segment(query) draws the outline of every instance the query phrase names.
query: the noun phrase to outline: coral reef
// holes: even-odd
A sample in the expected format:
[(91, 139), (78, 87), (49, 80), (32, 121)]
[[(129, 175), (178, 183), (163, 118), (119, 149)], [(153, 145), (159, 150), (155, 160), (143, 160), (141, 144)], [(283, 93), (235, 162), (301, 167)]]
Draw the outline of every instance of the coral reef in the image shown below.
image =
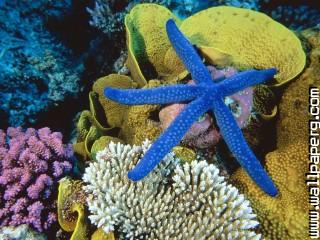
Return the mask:
[(28, 225), (24, 224), (16, 227), (11, 226), (7, 227), (4, 227), (0, 228), (0, 239), (3, 240), (13, 240), (11, 239), (18, 240), (46, 240), (47, 238), (44, 234), (38, 233), (30, 228)]
[(277, 123), (277, 149), (271, 152), (266, 155), (266, 167), (279, 189), (279, 196), (274, 199), (265, 196), (254, 184), (242, 170), (238, 170), (231, 178), (233, 182), (249, 199), (258, 217), (260, 224), (259, 229), (263, 234), (266, 239), (309, 239), (308, 234), (308, 214), (309, 210), (308, 197), (308, 190), (305, 184), (305, 174), (308, 170), (309, 161), (308, 158), (308, 123), (309, 119), (308, 110), (308, 93), (310, 85), (320, 86), (319, 69), (320, 36), (319, 31), (307, 30), (302, 33), (302, 38), (311, 47), (311, 51), (309, 55), (310, 64), (303, 74), (292, 83), (284, 92), (279, 105), (279, 119)]
[(69, 232), (73, 232), (70, 240), (89, 240), (90, 236), (89, 225), (87, 217), (85, 214), (85, 202), (86, 196), (82, 189), (83, 185), (81, 181), (77, 180), (72, 180), (66, 177), (59, 181), (59, 192), (57, 205), (58, 213), (58, 219), (59, 223), (63, 230)]
[[(218, 131), (215, 127), (212, 127), (213, 123), (213, 119), (207, 114), (203, 115), (205, 116), (200, 117), (198, 121), (194, 123), (185, 135), (182, 140), (184, 144), (192, 147), (203, 148), (208, 148), (216, 145), (220, 138), (220, 135)], [(253, 89), (249, 87), (243, 90), (225, 98), (224, 101), (231, 111), (236, 120), (239, 127), (244, 128), (247, 124), (249, 120), (252, 107), (253, 103)], [(162, 129), (168, 128), (171, 123), (178, 115), (187, 105), (185, 104), (170, 104), (162, 109), (159, 113), (159, 118), (161, 123)], [(222, 81), (226, 78), (234, 75), (238, 72), (233, 68), (225, 68), (220, 70), (212, 66), (207, 66), (212, 78), (214, 82)], [(194, 81), (191, 80), (187, 83), (194, 85)]]
[[(274, 67), (278, 69), (278, 73), (275, 78), (278, 84), (282, 84), (292, 79), (302, 71), (305, 65), (305, 54), (303, 50), (299, 39), (289, 30), (285, 27), (266, 15), (250, 10), (238, 8), (221, 6), (207, 9), (196, 14), (183, 21), (180, 27), (181, 31), (189, 37), (192, 43), (198, 45), (205, 54), (210, 54), (210, 47), (216, 48), (223, 52), (232, 56), (232, 62), (237, 69), (250, 68), (254, 67), (259, 69), (263, 68)], [(208, 22), (213, 23), (208, 25)]]
[[(134, 146), (110, 143), (103, 151), (97, 153), (97, 159), (87, 167), (83, 179), (87, 184), (84, 188), (89, 195), (87, 201), (91, 213), (89, 217), (91, 222), (107, 232), (117, 229), (120, 235), (120, 239), (210, 239), (260, 239), (260, 235), (256, 234), (252, 229), (258, 224), (248, 202), (242, 195), (238, 193), (237, 189), (226, 183), (223, 177), (219, 176), (219, 171), (214, 165), (210, 165), (204, 161), (195, 161), (179, 166), (178, 161), (172, 153), (168, 154), (155, 171), (140, 182), (133, 182), (128, 179), (126, 174), (147, 151), (150, 146), (150, 142), (145, 142), (142, 146)], [(171, 178), (173, 182), (171, 186), (169, 183)]]
[(65, 146), (62, 142), (62, 134), (58, 132), (51, 132), (49, 128), (44, 128), (37, 130), (30, 128), (24, 131), (20, 128), (8, 128), (6, 133), (0, 129), (0, 218), (1, 226), (27, 224), (40, 232), (49, 229), (52, 224), (56, 221), (55, 207), (55, 187), (58, 180), (65, 174), (71, 170), (72, 166), (71, 158), (73, 153), (70, 145)]
[[(127, 106), (122, 105), (109, 100), (104, 97), (103, 93), (104, 87), (131, 88), (135, 88), (137, 85), (130, 77), (114, 74), (109, 75), (98, 79), (93, 86), (93, 91), (89, 93), (90, 111), (84, 110), (81, 114), (77, 124), (77, 128), (78, 136), (77, 141), (73, 146), (75, 152), (85, 160), (92, 159), (97, 151), (106, 145), (111, 140), (115, 142), (126, 142), (130, 144), (141, 144), (146, 138), (153, 140), (158, 137), (161, 131), (159, 119), (153, 119), (153, 113), (158, 114), (159, 105)], [(151, 88), (159, 86), (160, 82), (156, 80), (150, 80), (148, 84), (143, 88)]]
[(297, 30), (302, 30), (310, 27), (314, 27), (318, 24), (319, 24), (320, 13), (319, 9), (315, 9), (314, 7), (306, 5), (300, 5), (299, 7), (289, 6), (291, 5), (285, 6), (279, 5), (281, 6), (277, 6), (274, 10), (273, 8), (270, 13), (272, 18), (277, 19), (277, 20), (290, 28)]
[(5, 1), (0, 7), (0, 26), (0, 47), (1, 51), (0, 56), (0, 86), (1, 90), (0, 97), (0, 109), (5, 113), (9, 126), (30, 125), (36, 123), (39, 114), (69, 97), (75, 97), (81, 90), (81, 86), (79, 80), (83, 69), (81, 58), (77, 57), (67, 48), (46, 28), (45, 21), (50, 15), (58, 16), (65, 12), (70, 6), (70, 1), (66, 0), (57, 2), (55, 1)]
[(244, 171), (238, 170), (232, 177), (233, 182), (249, 199), (253, 208), (257, 214), (258, 219), (261, 224), (259, 229), (266, 239), (282, 239), (286, 240), (293, 239), (307, 239), (308, 231), (308, 195), (305, 187), (304, 176), (308, 169), (307, 148), (306, 143), (300, 141), (291, 144), (276, 151), (266, 154), (266, 169), (278, 187), (280, 195), (276, 198), (271, 198), (265, 195), (261, 190), (257, 188)]
[(176, 25), (173, 19), (169, 19), (166, 25), (168, 37), (173, 47), (187, 69), (190, 73), (196, 85), (180, 84), (149, 89), (131, 89), (121, 90), (109, 87), (105, 88), (104, 93), (106, 97), (121, 104), (132, 105), (155, 104), (165, 104), (177, 102), (189, 102), (187, 107), (183, 110), (170, 126), (169, 128), (164, 131), (151, 148), (134, 169), (129, 172), (128, 176), (131, 180), (136, 181), (140, 180), (150, 173), (168, 152), (181, 141), (184, 135), (196, 120), (205, 113), (210, 110), (214, 115), (221, 134), (228, 147), (240, 164), (261, 189), (271, 196), (277, 196), (277, 190), (274, 184), (248, 145), (230, 110), (223, 101), (224, 97), (232, 95), (249, 87), (263, 82), (273, 77), (278, 71), (274, 68), (259, 70), (248, 70), (237, 74), (217, 83), (213, 83), (211, 75), (194, 48), (188, 40), (181, 32)]
[[(169, 42), (165, 34), (165, 22), (170, 18), (174, 19), (181, 30), (199, 50), (202, 56), (211, 64), (222, 66), (233, 66), (239, 69), (255, 68), (260, 69), (275, 67), (279, 70), (272, 84), (281, 85), (291, 80), (303, 70), (306, 58), (299, 39), (291, 31), (269, 17), (261, 13), (245, 9), (223, 6), (206, 9), (182, 21), (177, 20), (175, 16), (162, 6), (151, 4), (140, 4), (133, 8), (126, 18), (126, 29), (128, 37), (127, 45), (128, 49), (128, 66), (135, 80), (142, 86), (149, 78), (170, 79), (176, 79), (181, 80), (185, 75), (185, 70), (172, 48), (168, 48)], [(153, 25), (155, 13), (160, 16)], [(157, 54), (153, 53), (157, 48)]]
[(132, 9), (134, 5), (141, 3), (155, 3), (163, 5), (168, 5), (172, 1), (162, 0), (135, 0), (131, 1), (129, 0), (125, 0), (120, 3), (114, 0), (95, 0), (93, 8), (88, 7), (87, 10), (91, 16), (90, 24), (95, 27), (99, 29), (106, 34), (110, 35), (118, 33), (124, 31), (124, 19), (126, 14)]
[(106, 233), (100, 228), (98, 229), (97, 229), (94, 233), (91, 238), (91, 240), (115, 240), (115, 236), (114, 236), (113, 232)]

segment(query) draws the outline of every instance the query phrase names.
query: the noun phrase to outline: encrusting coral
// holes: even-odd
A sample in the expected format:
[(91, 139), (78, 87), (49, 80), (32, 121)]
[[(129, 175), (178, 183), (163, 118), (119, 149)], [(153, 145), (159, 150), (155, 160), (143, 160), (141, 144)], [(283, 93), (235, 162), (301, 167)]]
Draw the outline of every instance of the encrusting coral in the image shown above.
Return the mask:
[(0, 226), (27, 224), (40, 232), (49, 229), (56, 220), (55, 192), (57, 181), (72, 169), (72, 165), (71, 158), (73, 153), (70, 145), (64, 145), (62, 142), (62, 134), (58, 132), (53, 132), (48, 128), (44, 128), (37, 130), (29, 127), (25, 132), (20, 128), (8, 128), (6, 133), (0, 129)]
[[(92, 223), (100, 227), (107, 233), (113, 230), (118, 229), (120, 239), (254, 239), (260, 239), (261, 236), (253, 231), (254, 227), (258, 225), (248, 201), (232, 186), (226, 183), (225, 179), (219, 175), (219, 169), (205, 161), (195, 161), (179, 166), (178, 159), (170, 152), (157, 168), (143, 180), (138, 182), (130, 181), (127, 177), (127, 171), (132, 168), (147, 151), (151, 143), (147, 141), (141, 146), (134, 146), (110, 143), (103, 151), (98, 152), (96, 161), (91, 163), (86, 169), (83, 179), (86, 184), (84, 188), (88, 195), (87, 201), (91, 215), (89, 217)], [(172, 185), (168, 183), (172, 181)]]
[(257, 188), (244, 171), (238, 170), (232, 177), (232, 182), (247, 196), (251, 203), (253, 208), (257, 214), (258, 219), (260, 223), (259, 230), (266, 239), (281, 239), (285, 240), (296, 239), (308, 239), (308, 196), (304, 181), (306, 172), (308, 167), (307, 154), (307, 145), (301, 141), (289, 145), (266, 155), (266, 169), (276, 184), (279, 190), (279, 196), (276, 198), (272, 198), (264, 194), (261, 190)]
[(302, 32), (302, 37), (306, 43), (310, 45), (312, 51), (309, 53), (310, 63), (308, 67), (301, 76), (294, 81), (284, 92), (279, 105), (279, 119), (277, 123), (277, 149), (271, 152), (266, 155), (266, 168), (274, 180), (279, 190), (279, 196), (273, 199), (266, 196), (259, 190), (243, 171), (239, 169), (231, 178), (233, 183), (248, 197), (256, 213), (260, 223), (259, 229), (263, 234), (266, 239), (282, 239), (286, 240), (297, 239), (309, 239), (308, 234), (308, 214), (309, 210), (308, 195), (308, 190), (305, 183), (305, 174), (308, 170), (309, 161), (308, 158), (308, 123), (309, 119), (308, 110), (308, 93), (310, 85), (320, 86), (320, 80), (319, 75), (320, 63), (319, 58), (320, 54), (320, 36), (319, 31), (308, 30)]

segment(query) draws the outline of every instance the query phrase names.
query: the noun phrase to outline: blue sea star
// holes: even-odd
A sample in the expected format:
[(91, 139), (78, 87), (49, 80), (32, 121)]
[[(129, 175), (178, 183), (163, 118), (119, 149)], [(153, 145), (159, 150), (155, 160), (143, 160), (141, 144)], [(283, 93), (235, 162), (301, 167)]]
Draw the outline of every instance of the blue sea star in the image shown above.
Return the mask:
[(271, 196), (276, 196), (278, 192), (276, 187), (261, 164), (256, 158), (246, 142), (244, 137), (232, 114), (222, 99), (250, 86), (261, 83), (274, 76), (277, 72), (275, 68), (263, 70), (247, 70), (217, 83), (213, 82), (209, 72), (194, 48), (191, 44), (178, 29), (173, 20), (168, 20), (166, 24), (167, 35), (173, 47), (196, 83), (196, 85), (179, 84), (171, 86), (164, 86), (151, 89), (122, 89), (106, 88), (104, 92), (106, 97), (121, 104), (132, 105), (155, 104), (166, 104), (178, 102), (189, 102), (187, 106), (153, 144), (144, 156), (135, 167), (128, 173), (128, 177), (133, 181), (137, 181), (148, 175), (172, 148), (177, 145), (194, 122), (207, 111), (211, 110), (215, 116), (218, 127), (228, 147), (240, 164), (261, 189)]

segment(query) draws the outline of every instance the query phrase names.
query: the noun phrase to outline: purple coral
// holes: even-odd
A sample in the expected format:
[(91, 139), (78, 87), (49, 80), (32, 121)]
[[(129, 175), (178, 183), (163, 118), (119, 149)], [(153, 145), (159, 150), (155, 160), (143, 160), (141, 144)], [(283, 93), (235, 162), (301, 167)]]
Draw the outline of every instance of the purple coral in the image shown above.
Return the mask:
[(37, 130), (29, 127), (25, 132), (19, 127), (17, 128), (8, 128), (6, 133), (0, 129), (0, 226), (16, 226), (22, 224), (28, 224), (40, 232), (49, 229), (52, 224), (56, 221), (55, 198), (54, 194), (56, 182), (72, 169), (71, 158), (73, 154), (72, 145), (64, 145), (62, 142), (62, 134), (57, 132), (53, 132), (48, 128), (44, 128)]
[[(211, 147), (217, 144), (221, 137), (217, 129), (212, 124), (213, 120), (210, 115), (206, 114), (198, 120), (198, 122), (194, 123), (189, 130), (185, 135), (182, 142), (192, 147), (202, 148), (202, 149)], [(250, 87), (232, 95), (225, 98), (225, 102), (229, 107), (231, 111), (235, 117), (239, 127), (243, 128), (247, 125), (251, 111), (253, 103), (253, 89)], [(160, 121), (163, 129), (166, 129), (174, 119), (178, 116), (181, 111), (185, 108), (186, 104), (172, 104), (165, 107), (160, 111), (159, 116)], [(231, 67), (229, 67), (222, 69), (218, 69), (212, 66), (207, 66), (213, 80), (217, 82), (234, 75), (237, 73), (237, 70)], [(187, 83), (190, 84), (194, 84), (193, 79)]]

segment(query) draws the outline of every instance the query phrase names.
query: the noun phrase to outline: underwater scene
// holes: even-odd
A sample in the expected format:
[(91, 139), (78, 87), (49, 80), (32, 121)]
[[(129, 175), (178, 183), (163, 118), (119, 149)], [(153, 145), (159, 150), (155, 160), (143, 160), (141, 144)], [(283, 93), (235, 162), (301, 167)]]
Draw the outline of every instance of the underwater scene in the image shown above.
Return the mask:
[(116, 240), (120, 239), (195, 240), (300, 240), (319, 239), (320, 212), (319, 205), (320, 188), (320, 2), (316, 0), (118, 0), (0, 0), (0, 240)]

